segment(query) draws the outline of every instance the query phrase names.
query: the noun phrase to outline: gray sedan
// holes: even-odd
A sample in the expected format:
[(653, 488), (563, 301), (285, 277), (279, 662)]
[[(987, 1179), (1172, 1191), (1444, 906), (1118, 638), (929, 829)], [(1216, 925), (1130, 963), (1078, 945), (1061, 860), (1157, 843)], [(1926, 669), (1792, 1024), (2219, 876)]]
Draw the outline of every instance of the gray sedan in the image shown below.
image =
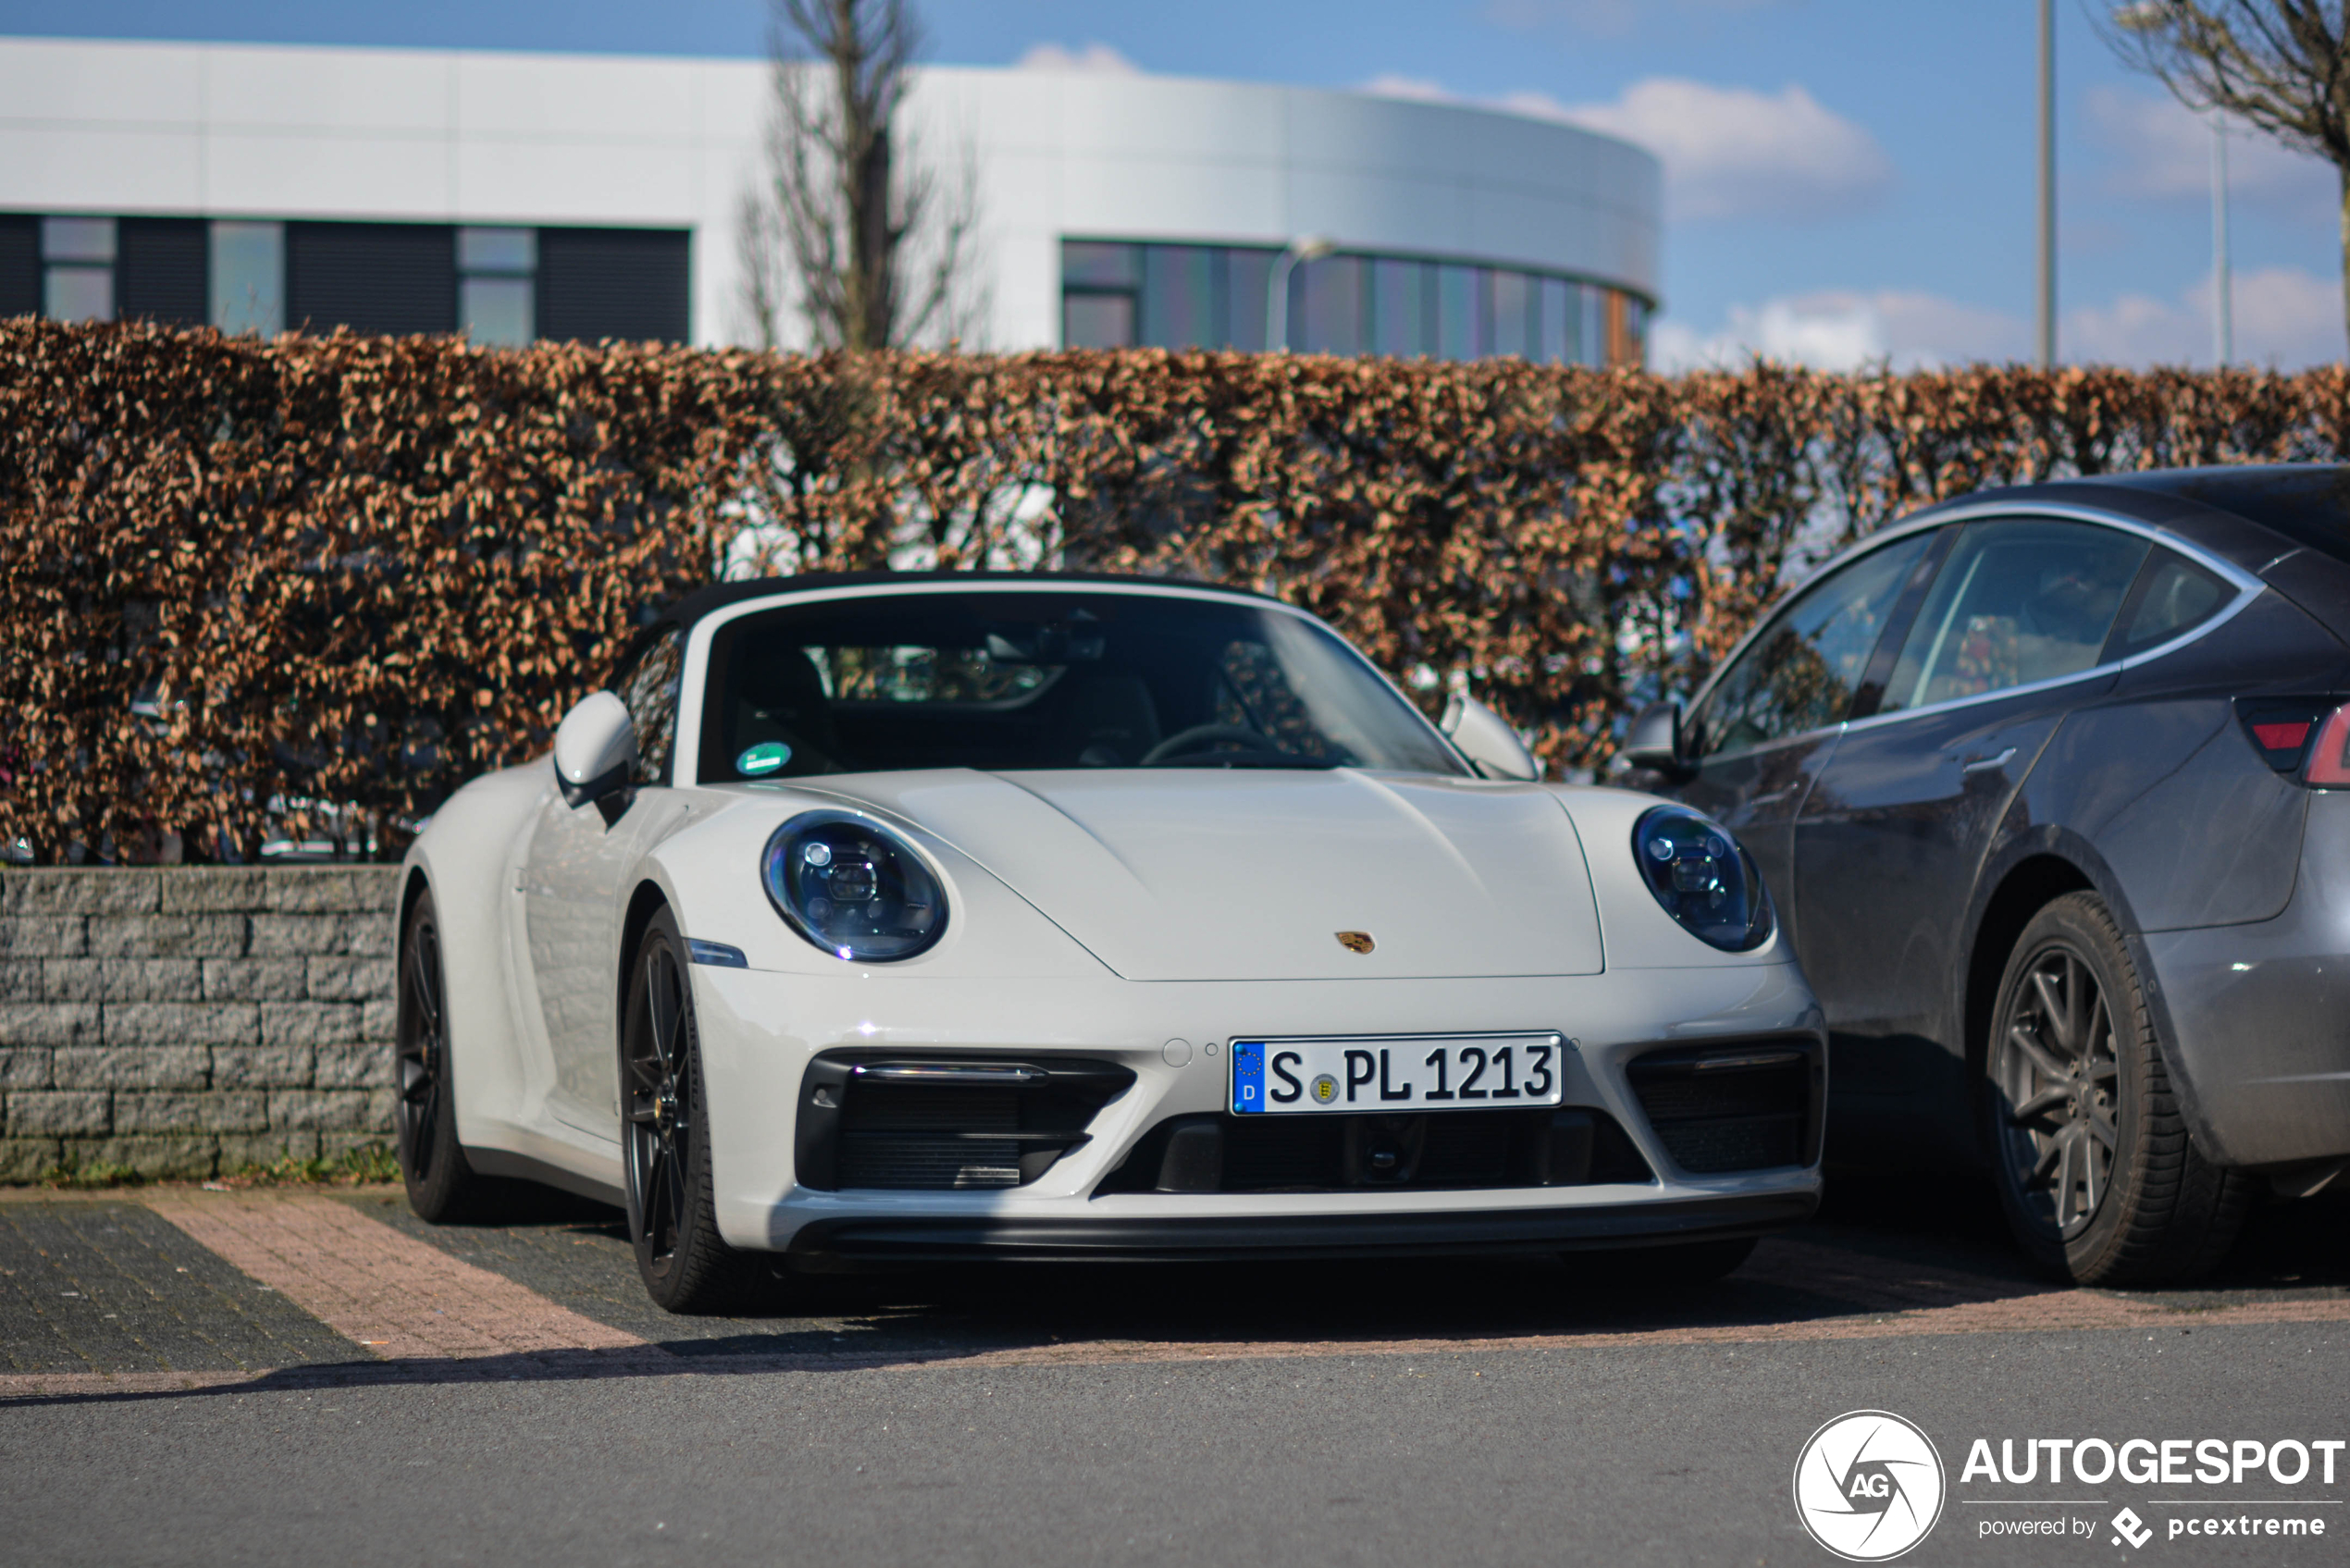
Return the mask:
[(1959, 1157), (1988, 1166), (2018, 1240), (2045, 1267), (2083, 1283), (2149, 1283), (2194, 1276), (2224, 1254), (2257, 1195), (2314, 1193), (2350, 1162), (2350, 468), (2307, 465), (2150, 473), (1986, 492), (1915, 514), (1833, 562), (1762, 621), (1688, 706), (1659, 705), (1636, 723), (1626, 759), (1734, 830), (1759, 863), (1831, 1025), (1831, 1158)]

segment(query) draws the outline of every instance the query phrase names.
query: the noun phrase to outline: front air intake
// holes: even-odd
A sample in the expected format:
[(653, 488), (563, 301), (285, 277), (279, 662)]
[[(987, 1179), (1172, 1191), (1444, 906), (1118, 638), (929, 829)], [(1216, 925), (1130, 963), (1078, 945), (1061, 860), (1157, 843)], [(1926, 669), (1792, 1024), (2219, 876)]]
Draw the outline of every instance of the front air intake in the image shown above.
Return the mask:
[(1816, 1158), (1821, 1088), (1817, 1043), (1802, 1041), (1729, 1043), (1648, 1054), (1630, 1063), (1626, 1076), (1659, 1142), (1681, 1169), (1691, 1174), (1714, 1174), (1805, 1165)]
[(1556, 1110), (1462, 1112), (1387, 1116), (1346, 1113), (1241, 1116), (1215, 1113), (1175, 1116), (1151, 1129), (1095, 1189), (1096, 1197), (1128, 1192), (1255, 1193), (1341, 1191), (1367, 1189), (1503, 1189), (1652, 1181), (1654, 1177), (1616, 1122), (1597, 1109), (1569, 1107)]
[(803, 1080), (796, 1143), (799, 1184), (818, 1190), (951, 1191), (1008, 1189), (1033, 1182), (1067, 1153), (1088, 1141), (1087, 1127), (1105, 1104), (1134, 1081), (1132, 1071), (1112, 1063), (1050, 1056), (934, 1058), (846, 1053), (817, 1057)]

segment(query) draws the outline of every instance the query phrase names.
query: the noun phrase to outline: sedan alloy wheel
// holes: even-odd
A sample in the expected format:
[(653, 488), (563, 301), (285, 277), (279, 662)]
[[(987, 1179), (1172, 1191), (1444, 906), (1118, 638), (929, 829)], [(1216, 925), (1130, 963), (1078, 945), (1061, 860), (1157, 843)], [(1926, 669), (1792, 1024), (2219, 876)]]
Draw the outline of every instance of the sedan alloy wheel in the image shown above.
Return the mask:
[(1995, 1073), (2003, 1120), (1999, 1142), (2012, 1179), (2034, 1210), (2066, 1241), (2087, 1228), (2111, 1188), (2117, 1148), (2120, 1080), (2110, 1009), (2086, 959), (2060, 940), (2032, 955), (1996, 1046)]
[(2079, 1284), (2126, 1285), (2188, 1278), (2218, 1263), (2240, 1228), (2252, 1191), (2249, 1179), (2211, 1165), (2195, 1146), (2182, 1116), (2137, 968), (2108, 906), (2093, 893), (2078, 892), (2050, 901), (2028, 922), (2012, 949), (1993, 1007), (1984, 1079), (1985, 1130), (2001, 1202), (2016, 1239), (2042, 1268)]

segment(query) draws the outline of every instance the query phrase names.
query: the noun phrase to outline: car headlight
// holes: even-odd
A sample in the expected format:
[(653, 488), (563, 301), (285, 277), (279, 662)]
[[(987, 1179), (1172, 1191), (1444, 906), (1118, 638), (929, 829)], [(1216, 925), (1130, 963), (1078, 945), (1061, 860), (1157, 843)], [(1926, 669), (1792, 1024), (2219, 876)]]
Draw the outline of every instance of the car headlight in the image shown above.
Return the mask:
[(1665, 806), (1647, 810), (1634, 826), (1633, 849), (1645, 881), (1664, 908), (1687, 930), (1713, 947), (1733, 952), (1752, 950), (1769, 938), (1775, 924), (1770, 900), (1753, 859), (1727, 831), (1688, 808)]
[(911, 957), (934, 945), (946, 930), (947, 910), (944, 889), (927, 864), (902, 838), (870, 821), (845, 811), (815, 810), (794, 817), (772, 835), (761, 857), (761, 878), (772, 903), (790, 926), (812, 944), (845, 960), (888, 961)]

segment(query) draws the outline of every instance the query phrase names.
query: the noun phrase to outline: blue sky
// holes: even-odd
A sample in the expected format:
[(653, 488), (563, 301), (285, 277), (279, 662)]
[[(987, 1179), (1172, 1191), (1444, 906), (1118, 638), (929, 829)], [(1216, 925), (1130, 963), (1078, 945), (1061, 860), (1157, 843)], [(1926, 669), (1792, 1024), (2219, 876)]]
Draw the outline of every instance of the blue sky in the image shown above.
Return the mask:
[[(1621, 130), (1655, 146), (1667, 162), (1669, 220), (1658, 357), (1668, 364), (1756, 351), (1837, 365), (1882, 353), (1903, 364), (2028, 353), (2034, 267), (2035, 0), (928, 0), (933, 58), (946, 64), (1012, 64), (1042, 49), (1094, 66), (1502, 102)], [(2208, 131), (2109, 56), (2080, 0), (2059, 0), (2060, 354), (2071, 360), (2209, 363)], [(731, 55), (762, 49), (763, 0), (0, 0), (0, 33)], [(2242, 136), (2231, 143), (2237, 357), (2291, 366), (2344, 357), (2334, 176), (2325, 164)]]

